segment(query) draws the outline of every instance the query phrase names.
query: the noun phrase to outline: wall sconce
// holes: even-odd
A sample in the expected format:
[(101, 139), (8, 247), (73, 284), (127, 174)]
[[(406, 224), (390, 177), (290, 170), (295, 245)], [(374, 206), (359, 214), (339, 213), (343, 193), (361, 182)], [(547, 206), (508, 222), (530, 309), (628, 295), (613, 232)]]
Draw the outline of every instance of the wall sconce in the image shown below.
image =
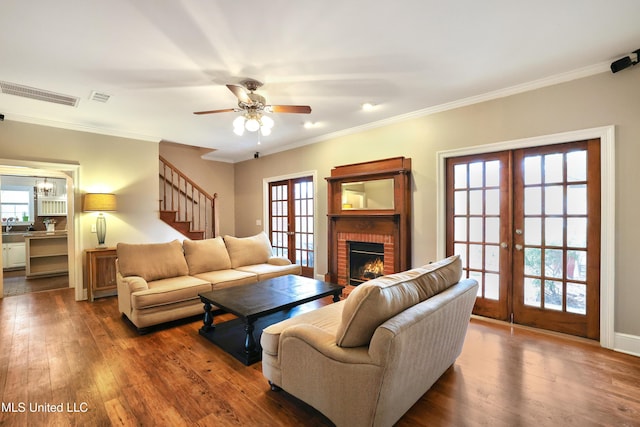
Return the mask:
[(88, 193), (84, 195), (83, 208), (83, 212), (99, 212), (96, 222), (96, 232), (98, 240), (98, 248), (102, 248), (106, 247), (105, 243), (106, 231), (106, 220), (102, 212), (116, 211), (116, 195), (109, 193)]

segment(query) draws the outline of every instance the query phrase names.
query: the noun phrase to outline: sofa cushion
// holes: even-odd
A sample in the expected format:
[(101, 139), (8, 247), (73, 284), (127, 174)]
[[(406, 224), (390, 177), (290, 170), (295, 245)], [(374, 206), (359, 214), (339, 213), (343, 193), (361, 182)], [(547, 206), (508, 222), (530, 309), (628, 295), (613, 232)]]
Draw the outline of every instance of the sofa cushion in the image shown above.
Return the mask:
[(181, 276), (154, 281), (149, 283), (149, 289), (136, 291), (131, 294), (131, 304), (133, 309), (145, 309), (158, 306), (174, 304), (183, 301), (199, 299), (198, 293), (207, 292), (211, 290), (211, 284), (204, 280), (195, 277), (187, 276)]
[(277, 265), (269, 263), (242, 266), (237, 268), (238, 271), (242, 271), (252, 273), (257, 275), (259, 281), (266, 280), (271, 278), (289, 274), (299, 275), (301, 272), (301, 266), (297, 264), (292, 264), (290, 263), (282, 265)]
[(232, 269), (226, 269), (224, 270), (219, 270), (206, 272), (198, 274), (194, 277), (196, 277), (209, 282), (212, 284), (212, 289), (221, 289), (225, 287), (256, 283), (258, 279), (256, 274)]
[(224, 239), (229, 255), (231, 262), (231, 268), (235, 268), (248, 265), (267, 263), (273, 252), (270, 242), (266, 234), (263, 232), (254, 236), (241, 238), (225, 235)]
[(462, 270), (460, 258), (456, 255), (434, 263), (400, 273), (380, 277), (357, 286), (350, 294), (346, 301), (342, 316), (341, 322), (336, 335), (336, 344), (342, 347), (355, 347), (367, 345), (378, 326), (397, 314), (414, 305), (440, 292), (459, 281)]
[(165, 243), (137, 244), (117, 243), (117, 253), (119, 269), (122, 276), (139, 276), (147, 281), (151, 281), (168, 278), (189, 275), (189, 270), (184, 255), (181, 242), (177, 240)]
[(215, 238), (195, 241), (193, 240), (185, 239), (183, 243), (185, 257), (188, 265), (190, 275), (194, 275), (205, 272), (211, 271), (222, 270), (231, 268), (231, 262), (224, 241), (221, 236)]

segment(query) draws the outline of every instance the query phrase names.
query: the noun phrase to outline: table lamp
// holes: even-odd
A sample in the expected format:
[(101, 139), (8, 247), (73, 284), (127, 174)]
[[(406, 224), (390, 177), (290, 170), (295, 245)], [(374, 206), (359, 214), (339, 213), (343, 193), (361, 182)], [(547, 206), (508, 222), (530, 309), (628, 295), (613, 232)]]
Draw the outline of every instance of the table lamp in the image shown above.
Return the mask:
[(109, 193), (88, 193), (84, 195), (83, 208), (83, 212), (99, 212), (96, 222), (96, 231), (98, 242), (98, 248), (102, 248), (106, 247), (105, 243), (106, 231), (106, 220), (102, 212), (116, 211), (116, 195)]

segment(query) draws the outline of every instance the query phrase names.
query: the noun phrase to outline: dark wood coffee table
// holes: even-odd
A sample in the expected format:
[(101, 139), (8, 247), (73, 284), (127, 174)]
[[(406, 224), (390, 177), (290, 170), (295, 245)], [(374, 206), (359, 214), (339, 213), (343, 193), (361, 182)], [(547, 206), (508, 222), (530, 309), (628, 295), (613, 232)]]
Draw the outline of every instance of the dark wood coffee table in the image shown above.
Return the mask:
[[(199, 294), (201, 300), (204, 304), (204, 312), (203, 325), (199, 333), (247, 365), (261, 360), (261, 348), (254, 338), (254, 330), (259, 330), (260, 335), (264, 328), (292, 316), (291, 309), (302, 304), (331, 295), (334, 302), (339, 301), (343, 286), (295, 275), (286, 275), (262, 281), (252, 284), (230, 287)], [(236, 315), (237, 319), (215, 324), (213, 320), (212, 306), (216, 306), (226, 312)]]

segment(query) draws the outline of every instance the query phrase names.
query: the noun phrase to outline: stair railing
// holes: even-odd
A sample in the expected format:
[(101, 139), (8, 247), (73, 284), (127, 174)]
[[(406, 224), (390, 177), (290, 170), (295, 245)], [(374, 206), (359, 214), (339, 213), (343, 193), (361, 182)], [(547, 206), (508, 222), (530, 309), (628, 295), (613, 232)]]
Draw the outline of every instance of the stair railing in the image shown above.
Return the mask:
[(218, 220), (215, 201), (217, 193), (212, 195), (208, 193), (176, 167), (161, 156), (159, 157), (160, 193), (161, 197), (160, 204), (160, 211), (168, 211), (175, 212), (175, 221), (180, 222), (191, 223), (190, 232), (202, 233), (203, 238), (213, 238), (219, 234)]

